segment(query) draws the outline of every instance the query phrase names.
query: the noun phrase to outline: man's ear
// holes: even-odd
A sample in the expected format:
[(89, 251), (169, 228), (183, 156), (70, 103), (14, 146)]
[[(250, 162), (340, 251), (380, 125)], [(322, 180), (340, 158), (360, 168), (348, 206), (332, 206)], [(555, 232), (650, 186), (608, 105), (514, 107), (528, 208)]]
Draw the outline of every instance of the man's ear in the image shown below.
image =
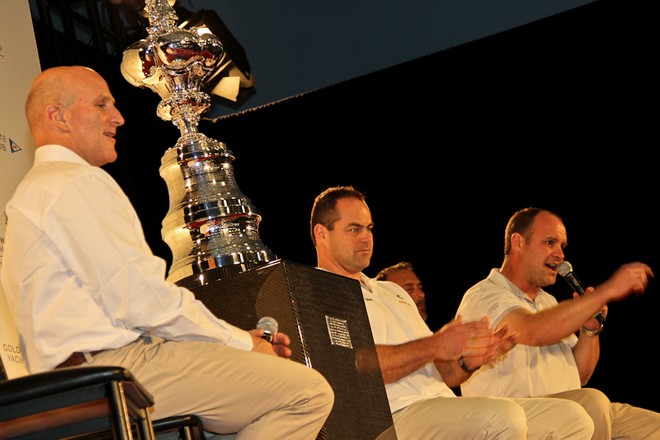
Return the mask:
[(66, 126), (67, 122), (64, 112), (64, 109), (59, 105), (51, 105), (46, 108), (46, 112), (48, 120), (55, 125), (59, 127)]
[(318, 238), (325, 239), (326, 232), (326, 228), (321, 224), (319, 223), (314, 226), (314, 232), (316, 237)]
[(511, 237), (511, 241), (512, 247), (516, 247), (517, 248), (521, 246), (524, 242), (524, 238), (520, 233), (516, 232), (517, 233), (513, 233)]

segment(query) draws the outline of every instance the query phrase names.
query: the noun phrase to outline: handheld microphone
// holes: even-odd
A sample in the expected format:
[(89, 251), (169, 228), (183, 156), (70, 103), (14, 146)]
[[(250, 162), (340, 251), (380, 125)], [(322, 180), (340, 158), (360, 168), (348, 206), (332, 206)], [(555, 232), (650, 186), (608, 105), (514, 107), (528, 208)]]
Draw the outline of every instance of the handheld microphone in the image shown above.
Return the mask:
[[(577, 292), (581, 295), (584, 295), (585, 292), (579, 280), (576, 276), (573, 270), (571, 263), (565, 260), (557, 267), (558, 273), (564, 278), (572, 289)], [(603, 314), (601, 310), (594, 317), (602, 324), (604, 324), (606, 320), (605, 316)]]
[(278, 331), (278, 322), (273, 318), (269, 316), (263, 316), (258, 322), (256, 326), (257, 329), (262, 329), (263, 331), (262, 339), (263, 339), (271, 343), (273, 342), (275, 335)]

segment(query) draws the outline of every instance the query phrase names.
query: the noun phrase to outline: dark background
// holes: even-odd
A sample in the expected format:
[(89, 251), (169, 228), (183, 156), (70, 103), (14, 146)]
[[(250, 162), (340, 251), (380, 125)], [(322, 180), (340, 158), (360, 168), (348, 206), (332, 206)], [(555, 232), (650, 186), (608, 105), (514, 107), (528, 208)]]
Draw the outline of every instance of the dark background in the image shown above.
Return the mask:
[[(657, 167), (653, 148), (657, 148), (657, 44), (657, 25), (651, 26), (651, 2), (603, 0), (505, 32), (284, 101), (200, 125), (200, 132), (226, 143), (235, 156), (234, 171), (239, 187), (261, 212), (260, 238), (280, 258), (315, 266), (315, 253), (309, 237), (309, 213), (314, 197), (328, 186), (347, 183), (365, 192), (375, 223), (375, 253), (366, 275), (372, 276), (383, 267), (404, 259), (412, 261), (425, 286), (432, 330), (452, 318), (464, 291), (502, 263), (504, 227), (512, 212), (531, 204), (555, 211), (565, 220), (570, 242), (565, 254), (585, 286), (604, 281), (621, 263), (638, 260), (648, 263), (660, 276), (659, 237), (656, 217), (658, 197)], [(157, 94), (130, 86), (119, 74), (120, 58), (95, 56), (83, 50), (62, 51), (55, 60), (46, 47), (35, 24), (42, 68), (57, 64), (84, 64), (98, 69), (108, 80), (127, 122), (118, 135), (119, 160), (106, 168), (115, 176), (137, 208), (152, 250), (170, 262), (171, 253), (160, 237), (161, 222), (168, 208), (167, 189), (158, 172), (163, 153), (177, 142), (179, 130), (156, 116)], [(608, 320), (601, 338), (602, 357), (589, 385), (603, 390), (613, 399), (660, 411), (659, 382), (656, 372), (658, 281), (652, 280), (645, 295), (610, 304)], [(560, 299), (570, 298), (569, 287), (561, 279), (548, 289)]]

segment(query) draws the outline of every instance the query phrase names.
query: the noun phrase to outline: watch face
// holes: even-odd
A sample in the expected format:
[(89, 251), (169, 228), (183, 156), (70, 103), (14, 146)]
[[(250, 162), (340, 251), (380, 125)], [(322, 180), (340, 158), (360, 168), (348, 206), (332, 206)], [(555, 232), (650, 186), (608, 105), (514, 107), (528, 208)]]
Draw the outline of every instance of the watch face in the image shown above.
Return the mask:
[(465, 361), (462, 355), (461, 355), (458, 360), (458, 363), (462, 370), (466, 371), (464, 372), (472, 373), (478, 369), (480, 367), (477, 367), (473, 369), (468, 368), (468, 367), (465, 363)]
[(595, 329), (589, 329), (584, 326), (582, 326), (580, 332), (588, 336), (596, 336), (600, 334), (603, 330), (605, 325), (601, 324), (599, 328)]

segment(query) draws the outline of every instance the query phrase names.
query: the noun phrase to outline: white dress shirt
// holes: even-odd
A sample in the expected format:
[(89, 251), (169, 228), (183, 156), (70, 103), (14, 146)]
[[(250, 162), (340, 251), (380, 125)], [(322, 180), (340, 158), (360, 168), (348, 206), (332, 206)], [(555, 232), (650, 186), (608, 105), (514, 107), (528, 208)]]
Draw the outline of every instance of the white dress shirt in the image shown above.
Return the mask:
[(4, 253), (0, 274), (5, 292), (22, 340), (21, 349), (30, 373), (50, 370), (65, 360), (74, 352), (87, 352), (121, 347), (134, 341), (144, 333), (174, 340), (209, 340), (246, 350), (253, 348), (250, 334), (215, 317), (190, 291), (165, 280), (166, 262), (153, 254), (145, 239), (140, 221), (131, 203), (114, 179), (102, 168), (92, 166), (72, 151), (60, 145), (47, 145), (36, 148), (34, 165), (25, 176), (6, 207), (7, 223)]

